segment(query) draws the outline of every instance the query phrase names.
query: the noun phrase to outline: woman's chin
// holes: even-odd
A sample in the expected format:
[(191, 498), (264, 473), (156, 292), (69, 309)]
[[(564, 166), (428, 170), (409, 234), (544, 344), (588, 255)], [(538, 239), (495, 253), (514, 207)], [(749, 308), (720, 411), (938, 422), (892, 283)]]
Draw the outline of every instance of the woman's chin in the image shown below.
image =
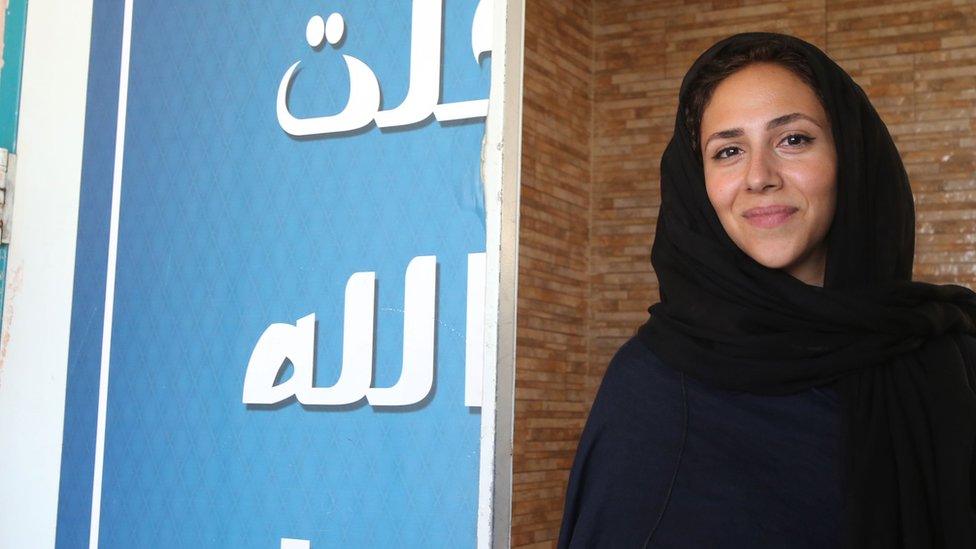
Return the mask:
[(822, 286), (823, 279), (825, 255), (812, 251), (808, 253), (788, 253), (772, 254), (764, 249), (765, 253), (755, 254), (749, 254), (756, 262), (770, 269), (780, 270), (807, 284)]
[(767, 245), (757, 249), (744, 248), (739, 247), (748, 255), (759, 264), (771, 269), (785, 270), (800, 262), (800, 254), (796, 253), (789, 249), (770, 249), (771, 247)]

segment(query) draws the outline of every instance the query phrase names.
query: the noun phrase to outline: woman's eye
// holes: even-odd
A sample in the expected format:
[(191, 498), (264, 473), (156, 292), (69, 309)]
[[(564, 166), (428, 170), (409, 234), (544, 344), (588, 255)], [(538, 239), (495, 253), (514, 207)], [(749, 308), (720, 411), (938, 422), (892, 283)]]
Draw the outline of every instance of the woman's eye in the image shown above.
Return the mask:
[(784, 138), (785, 143), (790, 146), (798, 146), (813, 142), (814, 138), (805, 135), (799, 134), (791, 134)]
[(712, 157), (717, 160), (728, 158), (738, 153), (739, 149), (738, 147), (727, 147), (720, 150)]

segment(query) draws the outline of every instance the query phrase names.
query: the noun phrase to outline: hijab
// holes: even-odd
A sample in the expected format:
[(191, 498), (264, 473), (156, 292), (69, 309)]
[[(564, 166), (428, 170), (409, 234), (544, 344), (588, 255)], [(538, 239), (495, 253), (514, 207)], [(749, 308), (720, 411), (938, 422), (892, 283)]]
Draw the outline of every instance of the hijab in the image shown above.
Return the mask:
[[(964, 287), (911, 281), (914, 247), (914, 209), (909, 180), (889, 132), (865, 94), (849, 75), (815, 46), (794, 37), (768, 33), (744, 33), (725, 38), (700, 55), (682, 81), (674, 133), (661, 161), (661, 205), (650, 259), (659, 281), (660, 301), (649, 308), (650, 318), (637, 333), (666, 364), (715, 387), (764, 395), (782, 395), (828, 385), (839, 391), (843, 410), (845, 523), (849, 546), (861, 548), (976, 548), (976, 331), (976, 294)], [(781, 40), (808, 62), (832, 126), (837, 156), (837, 205), (827, 239), (824, 287), (807, 285), (784, 272), (762, 266), (739, 249), (724, 230), (706, 194), (702, 161), (684, 117), (697, 72), (714, 58), (754, 46), (757, 40)]]

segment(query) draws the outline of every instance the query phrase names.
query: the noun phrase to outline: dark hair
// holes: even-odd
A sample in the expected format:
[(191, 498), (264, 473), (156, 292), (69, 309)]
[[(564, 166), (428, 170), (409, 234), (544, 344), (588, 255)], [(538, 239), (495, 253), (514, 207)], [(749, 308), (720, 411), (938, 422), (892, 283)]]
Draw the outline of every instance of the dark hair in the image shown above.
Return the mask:
[(704, 110), (708, 104), (717, 85), (727, 77), (751, 64), (764, 62), (777, 64), (791, 71), (813, 90), (826, 111), (823, 95), (816, 82), (812, 68), (800, 50), (784, 39), (774, 36), (769, 36), (758, 39), (747, 45), (738, 47), (731, 51), (727, 49), (719, 53), (699, 68), (694, 80), (688, 85), (688, 98), (684, 111), (684, 121), (691, 135), (692, 150), (699, 151), (700, 126)]

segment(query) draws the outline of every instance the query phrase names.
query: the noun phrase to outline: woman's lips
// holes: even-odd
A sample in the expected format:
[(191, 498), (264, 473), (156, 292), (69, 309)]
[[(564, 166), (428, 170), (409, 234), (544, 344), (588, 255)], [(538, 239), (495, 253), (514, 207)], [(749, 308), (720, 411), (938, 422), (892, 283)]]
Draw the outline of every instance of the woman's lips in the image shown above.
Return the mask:
[(782, 205), (773, 205), (775, 206), (760, 207), (749, 209), (742, 214), (751, 225), (761, 228), (773, 228), (783, 224), (799, 209), (795, 207)]

